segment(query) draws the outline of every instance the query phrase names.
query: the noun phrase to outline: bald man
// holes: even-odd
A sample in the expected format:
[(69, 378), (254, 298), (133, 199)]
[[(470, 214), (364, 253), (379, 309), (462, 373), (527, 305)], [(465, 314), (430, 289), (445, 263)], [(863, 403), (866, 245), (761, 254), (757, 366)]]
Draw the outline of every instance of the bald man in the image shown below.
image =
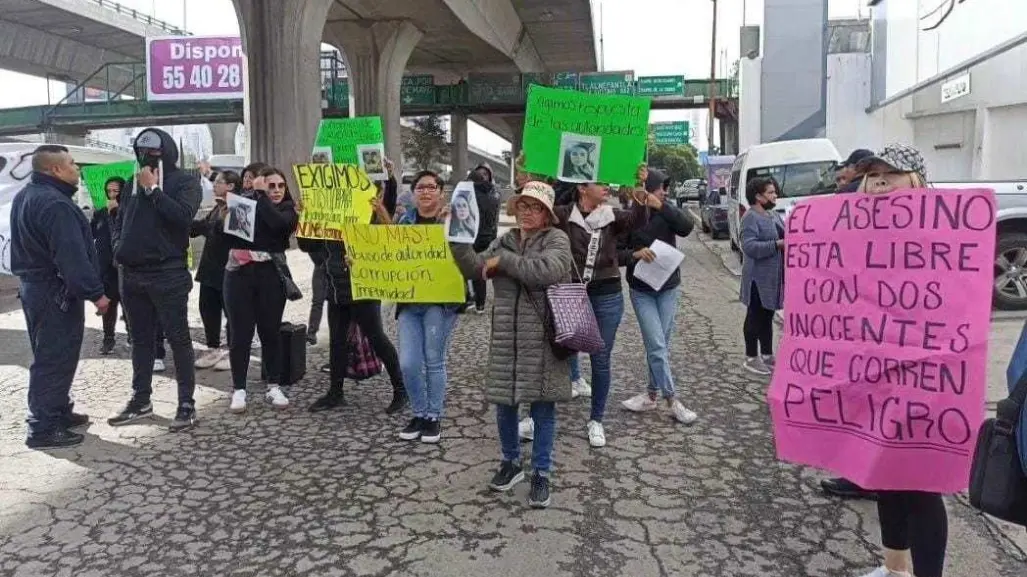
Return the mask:
[(92, 301), (101, 315), (105, 313), (109, 305), (98, 269), (98, 263), (88, 221), (73, 199), (78, 189), (79, 170), (65, 146), (43, 145), (33, 153), (31, 182), (15, 195), (11, 211), (11, 270), (20, 280), (20, 296), (34, 359), (29, 370), (27, 447), (35, 449), (66, 447), (80, 444), (85, 438), (71, 429), (89, 424), (88, 416), (74, 413), (69, 391), (79, 360), (84, 331), (85, 301)]

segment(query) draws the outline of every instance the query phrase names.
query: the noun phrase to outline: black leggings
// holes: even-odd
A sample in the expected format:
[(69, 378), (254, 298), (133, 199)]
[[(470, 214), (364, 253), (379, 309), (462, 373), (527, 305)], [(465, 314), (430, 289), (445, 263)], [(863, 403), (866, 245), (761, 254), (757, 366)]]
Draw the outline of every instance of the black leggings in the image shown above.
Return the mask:
[[(203, 323), (207, 348), (216, 349), (221, 346), (222, 315), (225, 308), (222, 289), (215, 287), (201, 284), (199, 291), (199, 311)], [(226, 342), (229, 341), (230, 327), (226, 332)]]
[(764, 308), (755, 283), (751, 283), (749, 302), (743, 326), (743, 331), (745, 346), (745, 353), (748, 358), (754, 358), (760, 354), (768, 356), (773, 354), (773, 326), (775, 311)]
[[(119, 309), (119, 300), (111, 298), (107, 312), (102, 315), (102, 323), (105, 342), (114, 342)], [(126, 322), (126, 333), (129, 330)]]
[(270, 262), (253, 262), (233, 271), (226, 271), (223, 291), (229, 322), (229, 354), (233, 384), (236, 390), (245, 390), (246, 386), (254, 329), (258, 333), (261, 346), (264, 378), (271, 384), (279, 384), (281, 357), (279, 331), (286, 302), (286, 298), (282, 282), (274, 265)]
[(942, 577), (947, 545), (948, 529), (947, 512), (941, 495), (933, 493), (902, 491), (879, 491), (877, 507), (881, 528), (882, 543), (885, 548), (895, 550), (911, 550), (914, 572), (917, 577)]
[(480, 309), (484, 308), (487, 295), (487, 281), (478, 279), (471, 281), (473, 291), (473, 299), (476, 307)]
[(350, 349), (348, 335), (351, 322), (358, 325), (362, 333), (369, 341), (376, 355), (382, 362), (389, 375), (394, 393), (405, 392), (400, 368), (398, 354), (393, 344), (385, 333), (380, 312), (380, 303), (373, 301), (363, 301), (340, 304), (329, 301), (328, 308), (329, 337), (330, 341), (330, 393), (341, 394), (348, 364)]

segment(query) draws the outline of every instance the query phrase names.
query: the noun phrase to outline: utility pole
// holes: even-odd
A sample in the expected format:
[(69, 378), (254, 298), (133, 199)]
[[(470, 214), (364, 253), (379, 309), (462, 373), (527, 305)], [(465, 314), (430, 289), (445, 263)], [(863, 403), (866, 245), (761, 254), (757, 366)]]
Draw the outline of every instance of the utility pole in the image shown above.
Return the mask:
[(605, 72), (605, 60), (604, 37), (603, 1), (600, 0), (599, 4), (600, 20), (600, 33), (599, 37), (600, 57), (599, 67), (601, 72)]
[(713, 10), (711, 48), (709, 94), (708, 142), (707, 150), (712, 152), (714, 144), (715, 121), (716, 99), (717, 95), (716, 76), (717, 43), (716, 39), (717, 35), (717, 0), (712, 0)]

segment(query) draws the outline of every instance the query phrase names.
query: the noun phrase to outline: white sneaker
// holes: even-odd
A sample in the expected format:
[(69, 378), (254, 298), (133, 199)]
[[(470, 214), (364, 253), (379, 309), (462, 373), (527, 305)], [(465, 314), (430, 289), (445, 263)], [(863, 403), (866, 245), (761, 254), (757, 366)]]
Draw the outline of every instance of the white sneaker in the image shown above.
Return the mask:
[(215, 366), (226, 354), (223, 349), (217, 348), (219, 349), (211, 349), (196, 359), (195, 366), (198, 369), (209, 369)]
[(234, 413), (241, 413), (245, 411), (247, 405), (246, 400), (247, 394), (246, 390), (242, 389), (240, 390), (235, 390), (232, 397), (229, 410)]
[(634, 412), (645, 412), (657, 409), (658, 405), (656, 400), (651, 399), (647, 393), (642, 393), (620, 403), (625, 409)]
[(534, 437), (534, 424), (532, 419), (529, 417), (520, 421), (518, 427), (518, 432), (520, 439), (530, 441), (532, 441)]
[(763, 355), (761, 358), (765, 366), (771, 369), (775, 368), (776, 362), (776, 358), (772, 355)]
[(582, 397), (589, 398), (592, 396), (592, 390), (589, 384), (582, 377), (577, 380), (572, 382), (572, 398)]
[(157, 373), (164, 372), (166, 368), (164, 361), (160, 359), (155, 359), (153, 366), (153, 372)]
[(747, 358), (743, 363), (743, 368), (752, 373), (763, 376), (768, 376), (772, 374), (772, 371), (764, 364), (763, 360), (757, 357), (750, 358)]
[(230, 358), (227, 352), (223, 357), (218, 360), (213, 366), (214, 370), (219, 371), (227, 371), (231, 370)]
[(595, 421), (589, 421), (587, 427), (589, 443), (594, 448), (604, 447), (606, 444), (606, 439), (603, 424)]
[(870, 573), (863, 576), (864, 577), (913, 577), (909, 572), (903, 572), (891, 571), (884, 567), (881, 567)]
[(289, 403), (288, 399), (279, 386), (270, 386), (266, 393), (265, 398), (267, 401), (271, 403), (274, 408), (280, 409), (288, 407)]
[(686, 408), (679, 400), (675, 399), (671, 405), (671, 412), (674, 418), (679, 422), (686, 425), (692, 424), (698, 419), (698, 415), (693, 411)]

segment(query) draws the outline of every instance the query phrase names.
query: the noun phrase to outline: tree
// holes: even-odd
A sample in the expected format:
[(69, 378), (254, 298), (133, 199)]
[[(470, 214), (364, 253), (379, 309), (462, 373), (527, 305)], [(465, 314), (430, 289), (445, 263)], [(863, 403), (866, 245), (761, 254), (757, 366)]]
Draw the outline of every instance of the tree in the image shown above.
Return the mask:
[(677, 184), (691, 179), (702, 178), (703, 171), (698, 162), (696, 150), (691, 144), (679, 145), (659, 145), (651, 144), (649, 151), (649, 166), (662, 170)]
[(411, 119), (413, 125), (410, 130), (404, 131), (403, 144), (404, 155), (415, 164), (418, 169), (438, 170), (446, 157), (448, 147), (446, 131), (438, 114), (424, 117), (418, 117)]

